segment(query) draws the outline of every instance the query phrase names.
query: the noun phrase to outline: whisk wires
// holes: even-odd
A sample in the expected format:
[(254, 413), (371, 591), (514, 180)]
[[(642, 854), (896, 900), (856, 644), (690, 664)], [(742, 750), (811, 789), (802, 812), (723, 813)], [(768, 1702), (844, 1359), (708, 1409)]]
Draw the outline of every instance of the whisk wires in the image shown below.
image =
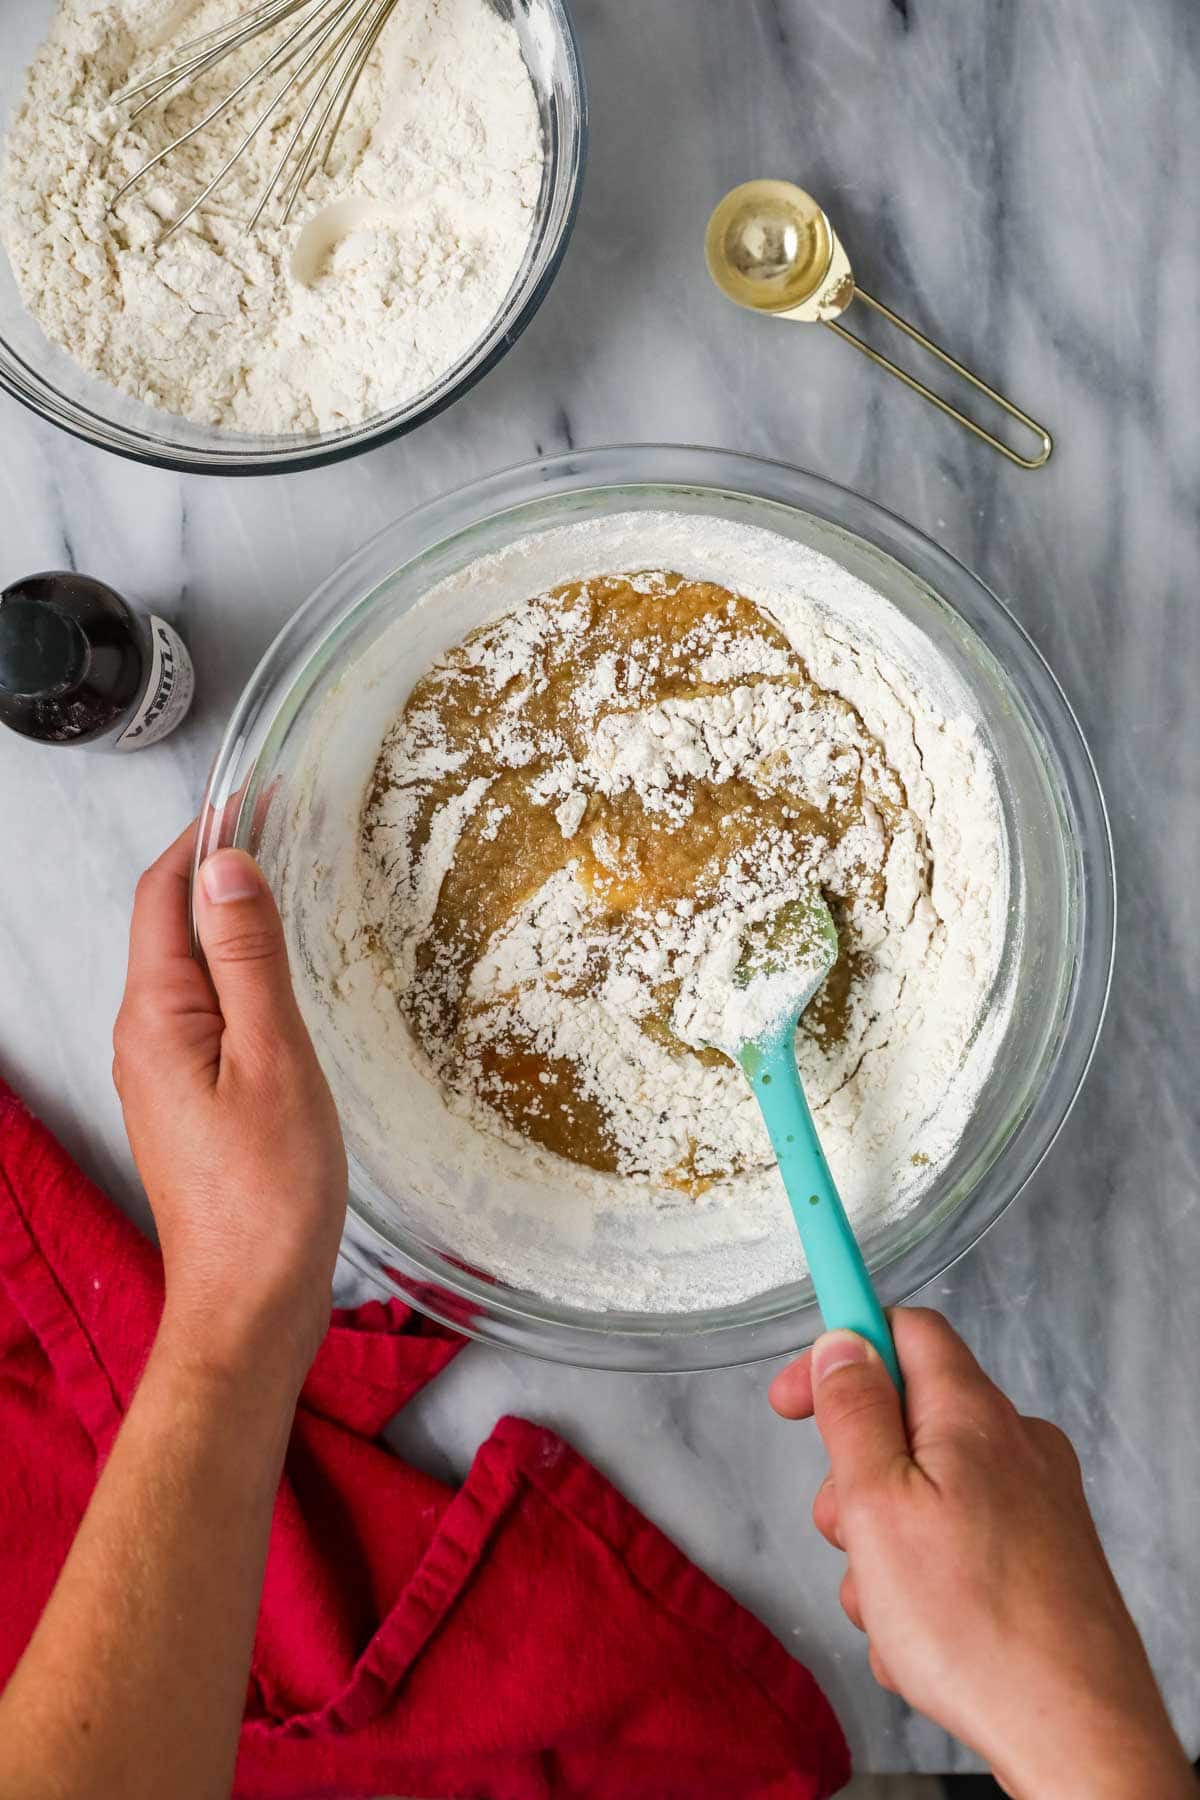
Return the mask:
[(288, 72), (211, 180), (158, 236), (159, 246), (181, 228), (216, 190), (279, 111), (288, 95), (313, 88), (282, 152), (263, 185), (246, 229), (254, 229), (275, 194), (283, 189), (282, 223), (289, 220), (319, 152), (325, 168), (361, 75), (398, 0), (262, 0), (232, 23), (215, 27), (190, 39), (113, 99), (117, 106), (140, 100), (130, 116), (131, 124), (151, 107), (167, 99), (250, 42), (293, 19), (294, 25), (225, 96), (217, 101), (195, 124), (175, 137), (137, 169), (112, 197), (110, 208), (181, 146), (194, 140), (254, 88)]

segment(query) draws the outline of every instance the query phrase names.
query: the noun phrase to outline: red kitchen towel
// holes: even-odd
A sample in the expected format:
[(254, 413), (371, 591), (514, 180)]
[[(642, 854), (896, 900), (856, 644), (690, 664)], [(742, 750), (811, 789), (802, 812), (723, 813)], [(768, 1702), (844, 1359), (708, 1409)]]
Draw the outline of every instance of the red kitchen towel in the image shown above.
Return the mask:
[[(337, 1313), (302, 1394), (276, 1508), (234, 1791), (245, 1800), (349, 1800), (389, 1793), (476, 1800), (822, 1800), (849, 1779), (847, 1747), (831, 1710), (809, 1673), (558, 1437), (518, 1419), (501, 1419), (458, 1493), (401, 1462), (375, 1439), (386, 1421), (454, 1356), (462, 1341), (395, 1302)], [(158, 1253), (79, 1171), (48, 1132), (0, 1083), (0, 1583), (0, 1680), (12, 1671), (47, 1599), (139, 1377), (162, 1307)]]

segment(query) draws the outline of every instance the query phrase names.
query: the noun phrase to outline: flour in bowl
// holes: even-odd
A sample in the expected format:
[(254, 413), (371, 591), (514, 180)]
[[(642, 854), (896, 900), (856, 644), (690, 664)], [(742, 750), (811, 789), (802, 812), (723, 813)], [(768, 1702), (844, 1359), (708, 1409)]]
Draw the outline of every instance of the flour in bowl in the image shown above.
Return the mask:
[(804, 1059), (818, 1088), (832, 1094), (862, 1061), (881, 1015), (906, 1030), (907, 964), (940, 957), (928, 895), (930, 856), (922, 815), (907, 804), (904, 782), (854, 706), (810, 675), (803, 658), (768, 613), (723, 586), (652, 568), (556, 587), (465, 638), (419, 681), (383, 747), (363, 822), (363, 884), (370, 926), (395, 975), (397, 999), (448, 1095), (484, 1129), (542, 1145), (569, 1161), (698, 1196), (718, 1181), (773, 1165), (771, 1148), (742, 1071), (677, 1029), (676, 1012), (691, 1014), (750, 932), (818, 890), (837, 910), (842, 957), (805, 1018)]
[(325, 172), (318, 162), (286, 227), (274, 202), (252, 233), (244, 227), (312, 92), (288, 100), (196, 215), (158, 248), (155, 241), (226, 162), (280, 80), (264, 90), (260, 82), (111, 206), (115, 193), (138, 167), (238, 86), (277, 40), (267, 32), (135, 120), (112, 97), (178, 44), (237, 16), (234, 0), (62, 0), (7, 137), (0, 180), (0, 233), (25, 304), (51, 339), (94, 374), (145, 403), (203, 424), (260, 434), (330, 432), (408, 403), (435, 384), (487, 330), (523, 264), (542, 180), (543, 149), (537, 104), (515, 29), (484, 0), (404, 0), (395, 8), (359, 82)]
[[(781, 536), (714, 517), (642, 512), (542, 532), (448, 577), (373, 647), (367, 690), (352, 683), (328, 702), (332, 731), (352, 706), (382, 723), (355, 844), (348, 819), (333, 866), (291, 857), (283, 896), (306, 1008), (359, 1158), (414, 1228), (472, 1267), (578, 1306), (668, 1313), (730, 1303), (798, 1278), (804, 1262), (759, 1113), (741, 1071), (687, 1030), (709, 983), (782, 905), (819, 890), (835, 914), (842, 954), (797, 1036), (798, 1059), (825, 1149), (855, 1225), (868, 1237), (914, 1207), (954, 1154), (1002, 1034), (1009, 998), (999, 977), (1008, 923), (1010, 871), (997, 782), (960, 677), (901, 612), (831, 559)], [(384, 710), (397, 657), (406, 671), (390, 723)], [(432, 652), (413, 669), (414, 642)]]

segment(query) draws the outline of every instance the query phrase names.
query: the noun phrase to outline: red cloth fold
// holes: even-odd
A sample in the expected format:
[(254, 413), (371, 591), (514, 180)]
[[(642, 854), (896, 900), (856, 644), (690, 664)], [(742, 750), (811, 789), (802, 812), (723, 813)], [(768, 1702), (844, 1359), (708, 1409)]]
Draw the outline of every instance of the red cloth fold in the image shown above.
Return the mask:
[[(244, 1800), (348, 1800), (391, 1793), (476, 1800), (824, 1800), (849, 1779), (848, 1752), (834, 1716), (809, 1673), (572, 1450), (549, 1431), (516, 1419), (501, 1419), (458, 1492), (404, 1464), (374, 1439), (386, 1421), (454, 1356), (462, 1341), (394, 1301), (336, 1314), (301, 1397), (277, 1502), (234, 1790)], [(0, 1085), (0, 1583), (0, 1679), (11, 1673), (47, 1599), (141, 1372), (162, 1303), (158, 1253), (83, 1175), (13, 1094)]]

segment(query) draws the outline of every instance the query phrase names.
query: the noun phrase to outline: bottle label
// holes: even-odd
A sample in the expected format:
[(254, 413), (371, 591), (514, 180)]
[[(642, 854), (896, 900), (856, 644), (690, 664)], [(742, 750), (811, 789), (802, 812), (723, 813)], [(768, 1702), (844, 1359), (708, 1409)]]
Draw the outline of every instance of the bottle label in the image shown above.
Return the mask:
[(124, 751), (142, 748), (164, 738), (181, 723), (190, 707), (194, 692), (194, 671), (190, 655), (182, 640), (169, 624), (152, 614), (148, 620), (152, 644), (152, 660), (149, 678), (135, 713), (112, 747)]

